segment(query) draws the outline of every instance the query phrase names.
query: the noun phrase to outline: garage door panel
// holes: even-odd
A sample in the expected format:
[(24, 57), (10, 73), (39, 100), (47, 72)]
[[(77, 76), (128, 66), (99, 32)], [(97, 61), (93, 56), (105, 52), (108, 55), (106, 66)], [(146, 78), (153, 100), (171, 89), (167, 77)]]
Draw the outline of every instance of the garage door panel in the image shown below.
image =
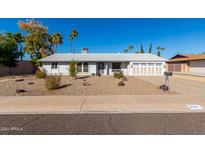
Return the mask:
[(205, 73), (205, 60), (201, 60), (197, 61), (190, 61), (190, 66), (189, 70), (190, 72), (194, 72)]
[(168, 66), (168, 71), (175, 72), (181, 72), (181, 63), (169, 63)]
[(163, 73), (163, 64), (161, 63), (138, 63), (135, 65), (133, 65), (133, 75), (147, 76), (148, 75), (152, 76), (157, 75), (162, 75)]

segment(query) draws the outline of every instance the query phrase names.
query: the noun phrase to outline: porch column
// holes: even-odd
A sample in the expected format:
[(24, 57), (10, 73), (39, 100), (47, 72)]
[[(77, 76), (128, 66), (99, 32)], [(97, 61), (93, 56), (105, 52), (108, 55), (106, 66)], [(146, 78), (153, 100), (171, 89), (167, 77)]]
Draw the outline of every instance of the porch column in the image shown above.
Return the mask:
[(108, 75), (108, 65), (109, 64), (105, 63), (105, 73), (103, 74)]

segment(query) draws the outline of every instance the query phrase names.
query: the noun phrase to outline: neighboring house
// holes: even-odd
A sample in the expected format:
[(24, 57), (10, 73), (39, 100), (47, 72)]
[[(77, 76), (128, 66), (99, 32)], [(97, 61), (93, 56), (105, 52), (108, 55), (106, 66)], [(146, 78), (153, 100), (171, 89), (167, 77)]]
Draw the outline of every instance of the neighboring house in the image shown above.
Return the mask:
[(168, 71), (176, 72), (180, 72), (201, 73), (205, 73), (205, 54), (177, 54), (168, 61), (167, 62), (167, 67)]
[(162, 76), (165, 70), (165, 65), (166, 59), (159, 57), (155, 55), (146, 53), (142, 54), (138, 54), (132, 53), (133, 54), (125, 53), (88, 53), (88, 49), (83, 49), (82, 53), (77, 53), (73, 54), (69, 53), (65, 54), (54, 54), (39, 60), (43, 64), (43, 68), (46, 72), (47, 74), (68, 75), (69, 75), (69, 62), (72, 61), (76, 61), (77, 63), (77, 69), (78, 75), (89, 75), (101, 73), (99, 74), (104, 75), (113, 75), (114, 71), (115, 72), (123, 71), (124, 75), (138, 76), (136, 75), (143, 76)]

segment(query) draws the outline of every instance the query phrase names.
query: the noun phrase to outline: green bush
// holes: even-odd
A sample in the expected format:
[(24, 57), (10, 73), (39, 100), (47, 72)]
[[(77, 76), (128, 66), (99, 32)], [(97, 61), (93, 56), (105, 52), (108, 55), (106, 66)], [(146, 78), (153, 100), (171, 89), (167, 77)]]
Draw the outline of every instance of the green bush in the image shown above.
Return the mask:
[(36, 78), (46, 78), (46, 74), (43, 70), (43, 72), (38, 70), (38, 72), (37, 70), (35, 74)]
[(76, 77), (77, 72), (76, 65), (77, 63), (75, 61), (71, 61), (69, 64), (69, 74), (72, 78)]
[(48, 90), (52, 90), (57, 89), (59, 88), (61, 83), (60, 84), (61, 80), (61, 76), (57, 76), (51, 75), (52, 76), (47, 76), (45, 79), (45, 85)]
[(120, 72), (115, 72), (114, 74), (114, 78), (120, 79), (125, 77), (124, 76), (124, 75), (122, 71)]

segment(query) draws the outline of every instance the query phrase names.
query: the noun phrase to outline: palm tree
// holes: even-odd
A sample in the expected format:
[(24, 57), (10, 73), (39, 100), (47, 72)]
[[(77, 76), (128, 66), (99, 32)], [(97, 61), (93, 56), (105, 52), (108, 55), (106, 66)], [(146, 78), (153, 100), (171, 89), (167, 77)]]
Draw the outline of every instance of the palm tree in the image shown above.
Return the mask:
[(144, 50), (142, 45), (141, 43), (141, 48), (140, 53), (144, 53)]
[(124, 51), (125, 53), (129, 53), (127, 52), (130, 50), (126, 49)]
[(130, 51), (135, 47), (133, 45), (129, 45), (128, 48), (129, 52)]
[(149, 49), (149, 53), (153, 52), (152, 51), (152, 44), (151, 42)]
[(58, 45), (63, 43), (63, 38), (61, 34), (59, 33), (55, 33), (51, 35), (51, 41), (54, 46), (55, 44), (55, 48), (54, 53), (58, 52), (57, 51), (57, 47)]
[(71, 42), (71, 52), (75, 53), (73, 52), (75, 52), (75, 47), (74, 40), (78, 35), (79, 34), (76, 29), (73, 29), (70, 34), (69, 37), (69, 38)]
[(158, 52), (157, 50), (157, 54), (160, 58), (161, 54), (160, 51), (162, 51), (166, 49), (163, 47), (158, 46), (157, 48)]

